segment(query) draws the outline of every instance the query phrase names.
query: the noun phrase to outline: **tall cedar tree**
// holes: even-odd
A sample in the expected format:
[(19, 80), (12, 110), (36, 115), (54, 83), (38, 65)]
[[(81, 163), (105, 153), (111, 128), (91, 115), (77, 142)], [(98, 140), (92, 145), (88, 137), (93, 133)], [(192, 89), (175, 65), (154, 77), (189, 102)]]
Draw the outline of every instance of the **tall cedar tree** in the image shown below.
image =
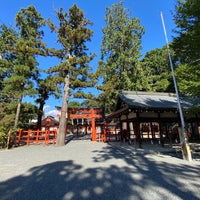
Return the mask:
[(49, 19), (49, 25), (52, 31), (57, 33), (58, 43), (63, 47), (59, 50), (55, 50), (51, 52), (53, 56), (54, 55), (61, 59), (61, 63), (57, 66), (55, 66), (49, 70), (53, 75), (55, 83), (56, 82), (63, 85), (64, 89), (62, 100), (61, 114), (59, 126), (59, 131), (57, 139), (57, 145), (62, 147), (65, 143), (65, 139), (67, 120), (68, 101), (71, 93), (76, 91), (75, 96), (78, 97), (87, 97), (87, 95), (82, 92), (83, 87), (84, 88), (93, 86), (93, 81), (89, 78), (93, 78), (89, 72), (89, 68), (88, 63), (93, 59), (94, 55), (87, 56), (88, 49), (86, 46), (86, 42), (90, 41), (93, 34), (93, 31), (88, 28), (87, 27), (93, 23), (85, 18), (83, 11), (79, 9), (75, 4), (68, 11), (68, 13), (64, 12), (62, 8), (56, 12), (59, 22), (59, 26), (54, 25)]
[(18, 102), (14, 125), (14, 129), (18, 125), (21, 106), (23, 97), (27, 95), (32, 95), (36, 93), (34, 86), (34, 80), (38, 75), (37, 63), (36, 59), (36, 55), (44, 55), (45, 53), (44, 49), (45, 45), (41, 41), (44, 32), (39, 29), (44, 25), (44, 21), (40, 14), (37, 11), (34, 6), (29, 6), (29, 7), (21, 9), (16, 16), (16, 25), (18, 29), (18, 33), (13, 45), (8, 47), (8, 51), (16, 57), (10, 63), (10, 73), (4, 82), (5, 84), (4, 91), (9, 97)]
[(105, 108), (107, 113), (113, 111), (116, 100), (116, 98), (120, 91), (125, 90), (139, 90), (141, 87), (142, 74), (141, 71), (142, 70), (138, 64), (138, 58), (142, 55), (140, 54), (141, 46), (141, 38), (144, 33), (144, 29), (137, 18), (132, 18), (129, 10), (123, 7), (123, 3), (121, 2), (112, 5), (112, 7), (106, 9), (106, 13), (105, 17), (106, 25), (103, 29), (103, 40), (101, 46), (101, 55), (102, 59), (99, 65), (98, 73), (101, 74), (103, 81), (103, 85), (98, 88), (103, 90), (101, 97), (105, 104)]
[(176, 6), (176, 11), (174, 15), (174, 19), (176, 26), (176, 27), (175, 31), (176, 35), (173, 41), (174, 47), (175, 50), (177, 55), (179, 55), (181, 63), (190, 63), (195, 61), (200, 58), (200, 1), (198, 0), (178, 0), (178, 2)]
[(180, 92), (194, 97), (200, 96), (200, 79), (199, 81), (200, 73), (200, 0), (186, 0), (188, 1), (179, 0), (176, 6), (176, 12), (174, 15), (174, 19), (176, 26), (175, 33), (177, 34), (173, 41), (173, 47), (177, 56), (179, 57), (179, 65), (175, 71)]

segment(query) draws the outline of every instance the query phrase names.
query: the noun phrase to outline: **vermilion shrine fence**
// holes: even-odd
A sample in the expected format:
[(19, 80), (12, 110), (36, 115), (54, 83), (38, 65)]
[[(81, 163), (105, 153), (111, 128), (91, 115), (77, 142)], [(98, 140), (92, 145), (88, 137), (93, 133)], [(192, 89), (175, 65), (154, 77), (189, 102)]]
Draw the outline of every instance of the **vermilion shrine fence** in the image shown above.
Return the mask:
[[(99, 133), (96, 132), (96, 119), (101, 119), (102, 117), (102, 110), (100, 109), (86, 109), (80, 108), (82, 109), (69, 108), (68, 111), (68, 115), (70, 119), (86, 119), (90, 121), (90, 125), (92, 130), (91, 139), (93, 141), (105, 142), (108, 141), (116, 141), (120, 140), (120, 134), (115, 131), (106, 128), (106, 123), (102, 124), (101, 132)], [(56, 143), (57, 131), (58, 130), (51, 130), (49, 126), (48, 125), (47, 130), (20, 130), (17, 134), (15, 141), (16, 144), (20, 145), (21, 143), (29, 145), (30, 144), (37, 144), (42, 143), (46, 145), (51, 143), (54, 144)], [(57, 107), (58, 111), (62, 108)]]
[(17, 134), (15, 140), (15, 144), (19, 145), (24, 144), (28, 145), (31, 144), (40, 144), (42, 143), (46, 145), (49, 144), (54, 144), (56, 143), (57, 131), (58, 130), (20, 130)]
[[(17, 133), (15, 140), (15, 144), (19, 146), (22, 145), (26, 144), (27, 145), (34, 144), (39, 145), (37, 144), (42, 144), (46, 145), (51, 144), (56, 144), (57, 130), (19, 130)], [(115, 131), (117, 130), (113, 129), (114, 130), (110, 129), (107, 130), (105, 126), (104, 127), (101, 133), (96, 134), (96, 138), (94, 139), (93, 137), (93, 141), (104, 142), (119, 141), (120, 139), (120, 134)]]

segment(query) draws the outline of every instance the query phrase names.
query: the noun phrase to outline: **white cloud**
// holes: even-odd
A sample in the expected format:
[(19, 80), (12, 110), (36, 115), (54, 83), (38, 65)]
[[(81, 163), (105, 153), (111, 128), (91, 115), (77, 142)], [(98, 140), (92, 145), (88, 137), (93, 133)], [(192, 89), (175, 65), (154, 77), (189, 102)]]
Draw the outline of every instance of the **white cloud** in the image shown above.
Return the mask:
[(44, 111), (47, 110), (51, 109), (50, 108), (50, 106), (48, 105), (44, 105)]
[(45, 105), (44, 108), (45, 117), (50, 116), (52, 116), (56, 119), (58, 119), (57, 114), (58, 114), (61, 112), (56, 109), (50, 109), (52, 108), (48, 105)]

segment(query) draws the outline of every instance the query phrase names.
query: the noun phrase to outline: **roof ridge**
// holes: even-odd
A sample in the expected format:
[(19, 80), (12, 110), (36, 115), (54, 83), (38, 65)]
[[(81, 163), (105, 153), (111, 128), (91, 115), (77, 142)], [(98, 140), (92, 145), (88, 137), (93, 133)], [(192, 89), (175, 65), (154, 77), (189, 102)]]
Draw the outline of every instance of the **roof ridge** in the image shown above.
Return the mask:
[(164, 96), (171, 96), (175, 97), (177, 95), (174, 93), (160, 92), (152, 92), (138, 91), (127, 91), (125, 90), (120, 93), (124, 94), (128, 94), (132, 95), (130, 94), (139, 95), (149, 95)]

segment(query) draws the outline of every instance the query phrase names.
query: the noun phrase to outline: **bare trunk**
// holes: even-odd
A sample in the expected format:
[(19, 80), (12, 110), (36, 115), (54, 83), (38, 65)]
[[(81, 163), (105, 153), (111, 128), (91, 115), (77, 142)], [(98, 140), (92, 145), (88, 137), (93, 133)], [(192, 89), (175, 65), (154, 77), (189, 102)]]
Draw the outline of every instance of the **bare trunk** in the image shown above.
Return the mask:
[(69, 96), (69, 76), (68, 74), (65, 78), (64, 92), (62, 101), (61, 114), (59, 126), (59, 128), (57, 140), (56, 142), (57, 146), (64, 146), (65, 144), (66, 131), (67, 119), (67, 111), (68, 109), (67, 104)]
[(18, 124), (19, 120), (20, 111), (21, 109), (22, 97), (18, 99), (18, 102), (17, 109), (15, 117), (14, 128), (16, 128)]
[(42, 124), (42, 122), (43, 110), (45, 103), (43, 102), (44, 101), (40, 102), (39, 110), (37, 120), (37, 129), (41, 130)]

